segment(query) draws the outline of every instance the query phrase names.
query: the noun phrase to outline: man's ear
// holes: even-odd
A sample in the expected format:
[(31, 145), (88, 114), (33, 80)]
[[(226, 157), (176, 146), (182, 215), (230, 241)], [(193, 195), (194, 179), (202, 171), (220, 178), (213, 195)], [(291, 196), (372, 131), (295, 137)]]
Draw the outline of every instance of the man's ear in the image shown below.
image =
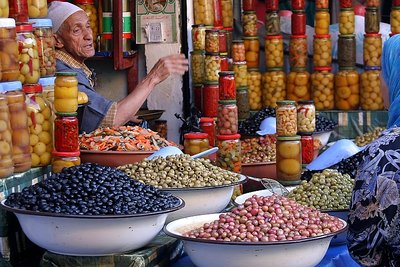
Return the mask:
[(62, 38), (56, 33), (52, 36), (54, 36), (55, 43), (55, 47), (59, 49), (63, 48), (64, 46)]

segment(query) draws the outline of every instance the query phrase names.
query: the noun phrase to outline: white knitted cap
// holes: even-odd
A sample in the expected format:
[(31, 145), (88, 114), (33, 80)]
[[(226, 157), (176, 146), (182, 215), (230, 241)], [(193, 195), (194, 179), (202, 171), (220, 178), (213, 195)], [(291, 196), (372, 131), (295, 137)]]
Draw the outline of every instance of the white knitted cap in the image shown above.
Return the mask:
[(48, 8), (48, 18), (52, 19), (53, 25), (53, 32), (56, 33), (65, 20), (70, 16), (75, 13), (79, 11), (83, 11), (84, 10), (75, 5), (68, 2), (54, 1), (52, 2), (51, 2)]

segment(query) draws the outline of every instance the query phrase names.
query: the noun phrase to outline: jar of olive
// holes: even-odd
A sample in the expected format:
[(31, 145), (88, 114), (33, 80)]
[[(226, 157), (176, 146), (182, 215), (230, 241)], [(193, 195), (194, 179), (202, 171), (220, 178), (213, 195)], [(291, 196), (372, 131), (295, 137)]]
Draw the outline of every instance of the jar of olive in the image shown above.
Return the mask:
[(205, 68), (204, 67), (205, 55), (203, 51), (195, 50), (197, 51), (192, 51), (190, 52), (191, 56), (191, 66), (192, 82), (196, 84), (198, 84), (203, 83), (204, 75)]
[(315, 106), (317, 110), (331, 110), (335, 108), (334, 101), (334, 74), (330, 71), (332, 71), (332, 67), (316, 67), (311, 75), (311, 82), (312, 98), (314, 102)]
[(206, 30), (205, 25), (201, 24), (199, 25), (192, 25), (191, 36), (192, 34), (192, 45), (194, 50), (205, 50), (205, 32)]
[(271, 12), (266, 12), (265, 17), (265, 25), (266, 35), (279, 35), (281, 34), (280, 25), (280, 18), (278, 12), (279, 11), (269, 11)]
[(305, 35), (291, 35), (290, 39), (289, 48), (289, 57), (290, 67), (293, 68), (306, 68), (307, 66), (308, 57), (307, 44), (307, 36)]
[(345, 35), (354, 34), (355, 30), (355, 16), (354, 9), (352, 8), (343, 8), (340, 10), (339, 19), (339, 30), (340, 34)]
[(72, 72), (57, 72), (56, 74), (54, 94), (54, 107), (56, 112), (65, 113), (69, 113), (76, 112), (78, 107), (78, 81), (76, 77), (78, 73)]
[(238, 109), (238, 120), (241, 121), (245, 120), (245, 119), (249, 118), (249, 94), (248, 87), (240, 87), (238, 88), (237, 89), (236, 98)]
[(184, 152), (185, 154), (194, 155), (206, 150), (209, 149), (209, 145), (208, 134), (206, 133), (194, 132), (192, 133), (188, 133), (184, 134)]
[(271, 68), (264, 73), (262, 77), (262, 97), (263, 107), (271, 107), (275, 108), (277, 104), (277, 101), (284, 100), (286, 97), (286, 75), (282, 68)]
[(287, 100), (283, 100), (281, 101), (277, 101), (276, 114), (276, 131), (278, 136), (290, 136), (288, 137), (295, 136), (297, 133), (297, 114), (296, 103), (295, 101)]
[(233, 134), (231, 135), (217, 135), (217, 142), (219, 150), (217, 151), (216, 164), (223, 169), (238, 173), (241, 173), (241, 149), (240, 134)]
[(74, 4), (83, 9), (87, 15), (89, 19), (90, 23), (90, 27), (92, 30), (93, 40), (94, 40), (93, 44), (96, 45), (96, 42), (99, 30), (98, 27), (99, 23), (98, 22), (98, 16), (97, 9), (95, 5), (94, 0), (74, 0)]
[(232, 56), (233, 62), (241, 62), (246, 60), (245, 52), (245, 48), (244, 41), (242, 40), (233, 40), (232, 43)]
[(354, 33), (349, 35), (339, 35), (338, 44), (338, 63), (340, 67), (354, 67), (356, 63), (356, 41)]
[(258, 68), (259, 64), (259, 49), (260, 43), (258, 37), (244, 37), (245, 55), (245, 59), (247, 63), (247, 67), (250, 68)]
[(233, 71), (234, 71), (236, 87), (247, 87), (247, 66), (246, 61), (242, 61), (244, 62), (233, 62)]
[(214, 24), (214, 11), (213, 0), (194, 0), (193, 3), (193, 11), (195, 24), (203, 24), (207, 26), (213, 26)]
[(67, 168), (77, 166), (81, 164), (80, 153), (80, 151), (72, 152), (63, 152), (53, 151), (52, 154), (52, 172), (55, 173), (59, 173), (65, 168)]
[(37, 43), (35, 37), (33, 33), (33, 28), (32, 24), (21, 24), (16, 26), (17, 38), (19, 49), (20, 74), (18, 80), (23, 84), (36, 84), (40, 77), (40, 66), (38, 50)]
[(293, 68), (291, 72), (287, 75), (287, 82), (286, 87), (287, 95), (287, 99), (296, 101), (303, 100), (307, 100), (311, 99), (311, 90), (310, 75), (308, 71), (307, 72), (305, 68)]
[(322, 35), (329, 34), (330, 16), (329, 10), (327, 9), (317, 9), (315, 15), (315, 34), (318, 35)]
[(329, 67), (332, 63), (332, 55), (331, 40), (331, 36), (328, 34), (324, 35), (316, 35), (314, 36), (313, 47), (313, 61), (314, 67)]
[(265, 38), (265, 63), (267, 68), (271, 68), (284, 67), (284, 62), (283, 43), (283, 39), (282, 35), (267, 35)]
[(261, 74), (258, 69), (254, 68), (251, 69), (248, 69), (248, 73), (247, 78), (248, 84), (249, 106), (250, 110), (258, 110), (262, 109), (262, 99), (261, 78)]
[(381, 34), (365, 34), (364, 37), (364, 50), (363, 54), (364, 64), (366, 66), (374, 67), (381, 66), (382, 45), (382, 41)]
[(380, 67), (365, 67), (365, 71), (361, 74), (360, 85), (360, 105), (363, 110), (384, 110), (384, 104), (380, 88), (381, 87), (380, 76), (381, 74)]
[(219, 51), (219, 31), (216, 29), (206, 29), (205, 34), (205, 48), (206, 52), (211, 53), (218, 53)]
[(222, 14), (222, 21), (223, 27), (233, 27), (233, 4), (232, 0), (221, 0)]
[(10, 116), (6, 97), (0, 84), (0, 178), (4, 178), (9, 176), (13, 174), (14, 170), (13, 158), (12, 139), (12, 135), (10, 121)]
[(315, 126), (316, 109), (315, 111), (314, 101), (310, 100), (301, 100), (297, 102), (297, 129), (299, 134), (301, 135), (308, 134), (312, 134), (315, 130), (316, 124)]
[(284, 137), (278, 135), (276, 143), (276, 167), (277, 177), (278, 181), (285, 185), (291, 185), (300, 183), (301, 172), (302, 170), (302, 166), (301, 147), (300, 136)]
[(18, 44), (16, 40), (16, 27), (14, 19), (8, 18), (1, 18), (0, 21), (0, 60), (1, 64), (0, 80), (1, 82), (18, 80), (19, 75), (19, 55)]
[(359, 80), (359, 75), (355, 68), (340, 68), (339, 72), (335, 76), (335, 103), (337, 108), (341, 110), (355, 110), (359, 108), (360, 101)]
[(205, 56), (205, 76), (204, 80), (207, 81), (215, 81), (217, 82), (219, 78), (219, 76), (218, 74), (221, 70), (220, 60), (219, 53), (206, 53)]
[(242, 20), (243, 26), (243, 35), (249, 37), (253, 36), (257, 36), (257, 16), (255, 11), (245, 11), (244, 13), (243, 11), (243, 16)]
[(219, 100), (218, 105), (217, 128), (218, 134), (225, 135), (236, 134), (238, 131), (238, 108), (236, 104), (236, 100), (223, 100), (225, 101), (220, 101)]
[(365, 19), (365, 32), (368, 33), (379, 33), (380, 29), (380, 15), (379, 8), (373, 8), (369, 7), (371, 8), (366, 8)]
[(393, 6), (390, 14), (390, 18), (391, 32), (394, 33), (400, 33), (400, 6)]

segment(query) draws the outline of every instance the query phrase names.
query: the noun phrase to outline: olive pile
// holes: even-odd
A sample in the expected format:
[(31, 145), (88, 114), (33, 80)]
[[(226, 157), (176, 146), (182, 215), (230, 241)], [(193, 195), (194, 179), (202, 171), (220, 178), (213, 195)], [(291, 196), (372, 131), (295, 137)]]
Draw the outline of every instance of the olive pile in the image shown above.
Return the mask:
[(352, 190), (354, 183), (348, 174), (342, 174), (336, 170), (330, 169), (326, 169), (319, 173), (314, 173), (310, 181), (303, 181), (301, 185), (297, 187), (287, 195), (290, 198), (295, 200), (301, 204), (318, 209), (327, 210), (348, 209), (350, 204)]
[(259, 131), (260, 126), (263, 120), (269, 117), (274, 117), (276, 116), (275, 109), (270, 107), (268, 107), (259, 111), (249, 118), (244, 121), (240, 122), (239, 127), (239, 131), (241, 134), (250, 135), (257, 135), (256, 131)]
[(386, 128), (380, 127), (376, 127), (370, 132), (364, 134), (355, 138), (355, 144), (360, 147), (364, 146), (370, 143), (379, 137), (385, 129)]
[(34, 185), (25, 188), (19, 193), (14, 193), (9, 196), (5, 203), (11, 207), (21, 209), (62, 214), (79, 215), (105, 215), (136, 214), (166, 210), (178, 206), (180, 202), (178, 198), (147, 185), (132, 179), (123, 172), (111, 167), (106, 167), (91, 163), (86, 163), (75, 167), (64, 168), (62, 172), (51, 175), (49, 178)]
[(255, 163), (275, 161), (276, 157), (276, 137), (270, 134), (269, 136), (253, 138), (241, 140), (242, 163)]
[(211, 164), (210, 160), (202, 158), (192, 159), (188, 154), (184, 154), (180, 155), (172, 155), (165, 157), (156, 157), (151, 160), (143, 160), (139, 162), (118, 167), (121, 170), (133, 178), (147, 184), (160, 188), (175, 188), (198, 187), (215, 186), (231, 184), (239, 180), (239, 175), (222, 169)]
[(315, 132), (325, 132), (334, 130), (338, 125), (337, 123), (323, 116), (317, 114), (316, 117), (316, 127)]

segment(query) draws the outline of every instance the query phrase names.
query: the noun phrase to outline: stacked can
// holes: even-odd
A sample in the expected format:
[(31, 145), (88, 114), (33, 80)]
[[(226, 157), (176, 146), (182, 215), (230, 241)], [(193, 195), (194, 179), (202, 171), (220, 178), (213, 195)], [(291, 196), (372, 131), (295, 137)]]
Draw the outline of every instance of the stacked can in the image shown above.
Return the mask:
[(355, 15), (351, 0), (341, 0), (340, 3), (339, 28), (338, 51), (338, 59), (339, 71), (335, 77), (335, 104), (337, 109), (344, 110), (354, 110), (359, 108), (360, 102), (359, 75), (355, 68), (356, 60), (356, 40), (354, 32), (355, 32)]
[(396, 34), (400, 33), (400, 0), (393, 0), (392, 3), (392, 9), (390, 15), (391, 34), (391, 36)]
[(365, 31), (363, 47), (364, 72), (361, 76), (360, 81), (360, 105), (363, 110), (382, 110), (384, 106), (383, 100), (380, 89), (380, 73), (381, 67), (382, 41), (381, 34), (379, 34), (380, 28), (380, 11), (379, 13), (380, 4), (380, 0), (370, 0), (365, 3), (367, 7), (365, 17)]

